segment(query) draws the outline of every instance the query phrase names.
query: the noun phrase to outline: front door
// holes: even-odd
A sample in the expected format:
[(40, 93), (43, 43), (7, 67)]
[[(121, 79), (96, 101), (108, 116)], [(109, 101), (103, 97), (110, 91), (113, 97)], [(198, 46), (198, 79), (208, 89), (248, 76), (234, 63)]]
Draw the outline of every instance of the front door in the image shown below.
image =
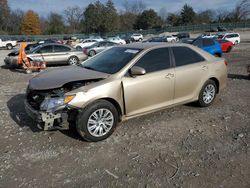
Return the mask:
[(124, 95), (126, 116), (131, 116), (136, 115), (142, 113), (148, 112), (173, 104), (174, 88), (174, 76), (175, 78), (174, 68), (171, 67), (170, 59), (169, 50), (168, 48), (157, 48), (159, 49), (154, 49), (148, 52), (141, 58), (136, 62), (134, 66), (138, 66), (143, 68), (146, 70), (146, 74), (140, 76), (132, 77), (128, 75), (123, 77), (122, 82), (124, 91)]

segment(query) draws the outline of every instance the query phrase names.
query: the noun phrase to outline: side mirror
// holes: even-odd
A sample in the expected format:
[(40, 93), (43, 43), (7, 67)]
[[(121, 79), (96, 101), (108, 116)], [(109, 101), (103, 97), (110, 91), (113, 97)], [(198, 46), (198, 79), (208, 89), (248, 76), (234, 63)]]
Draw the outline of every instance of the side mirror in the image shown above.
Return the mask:
[(135, 66), (131, 68), (130, 71), (129, 70), (131, 76), (138, 76), (145, 75), (146, 74), (146, 70), (144, 68), (136, 66)]

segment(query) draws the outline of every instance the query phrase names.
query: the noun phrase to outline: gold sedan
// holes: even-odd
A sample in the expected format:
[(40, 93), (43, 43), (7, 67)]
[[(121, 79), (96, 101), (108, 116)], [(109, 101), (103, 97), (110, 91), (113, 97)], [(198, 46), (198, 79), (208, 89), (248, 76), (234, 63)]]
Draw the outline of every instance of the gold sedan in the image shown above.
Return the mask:
[(30, 80), (29, 86), (27, 92), (26, 108), (28, 113), (38, 121), (44, 125), (44, 130), (49, 130), (58, 127), (58, 122), (63, 122), (63, 118), (66, 113), (69, 122), (74, 122), (79, 133), (85, 140), (92, 141), (100, 141), (110, 136), (114, 130), (118, 122), (170, 107), (196, 101), (202, 107), (210, 106), (218, 93), (226, 86), (227, 74), (227, 64), (224, 59), (215, 57), (196, 47), (186, 44), (135, 43), (126, 45), (114, 47), (103, 52), (89, 59), (79, 66), (70, 67), (42, 73)]

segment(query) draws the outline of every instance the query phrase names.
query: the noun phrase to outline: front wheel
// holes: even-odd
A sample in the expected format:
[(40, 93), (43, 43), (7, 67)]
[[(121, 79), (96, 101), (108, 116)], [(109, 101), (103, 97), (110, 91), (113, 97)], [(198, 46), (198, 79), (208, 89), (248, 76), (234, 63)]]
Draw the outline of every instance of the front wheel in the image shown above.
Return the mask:
[(90, 58), (91, 57), (97, 54), (96, 53), (94, 50), (93, 51), (92, 49), (89, 53)]
[(235, 45), (237, 45), (239, 42), (236, 40), (234, 44)]
[(9, 51), (10, 50), (14, 47), (10, 44), (7, 44), (6, 47)]
[(87, 141), (90, 141), (95, 142), (103, 140), (109, 137), (114, 131), (118, 123), (118, 113), (116, 109), (113, 104), (105, 100), (99, 100), (87, 106), (83, 111), (78, 114), (78, 117), (76, 123), (76, 128), (81, 137)]
[(218, 89), (216, 84), (213, 80), (210, 80), (206, 81), (201, 90), (199, 95), (199, 99), (198, 102), (199, 106), (203, 107), (207, 107), (211, 105), (214, 100), (216, 96), (217, 90)]
[(77, 57), (73, 56), (68, 59), (68, 64), (71, 65), (77, 65), (79, 63), (79, 59)]

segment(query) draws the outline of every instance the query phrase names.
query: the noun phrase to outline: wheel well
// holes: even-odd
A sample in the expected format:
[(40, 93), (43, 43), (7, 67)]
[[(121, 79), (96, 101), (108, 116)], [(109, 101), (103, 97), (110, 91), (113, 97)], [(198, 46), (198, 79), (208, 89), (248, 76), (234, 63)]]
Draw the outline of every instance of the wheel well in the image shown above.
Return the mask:
[(119, 103), (115, 100), (111, 98), (102, 98), (102, 99), (107, 101), (113, 104), (117, 110), (119, 115), (119, 121), (121, 121), (122, 113), (121, 107), (120, 107)]
[(217, 88), (217, 92), (218, 94), (220, 89), (219, 86), (219, 82), (217, 78), (213, 77), (209, 79), (212, 80), (216, 83)]
[(7, 43), (6, 46), (10, 45), (11, 46), (13, 45), (11, 43)]

